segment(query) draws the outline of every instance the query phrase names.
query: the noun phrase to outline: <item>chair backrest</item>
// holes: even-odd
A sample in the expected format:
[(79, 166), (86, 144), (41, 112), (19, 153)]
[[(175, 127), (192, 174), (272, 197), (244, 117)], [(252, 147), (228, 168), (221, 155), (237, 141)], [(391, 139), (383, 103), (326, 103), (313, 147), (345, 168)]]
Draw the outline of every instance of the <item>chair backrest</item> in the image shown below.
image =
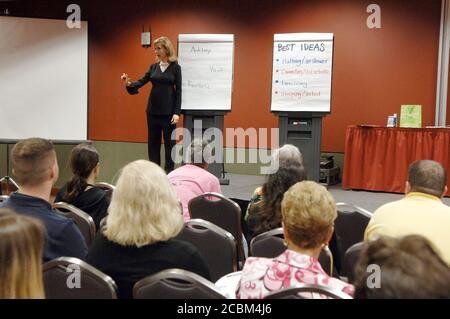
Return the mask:
[(360, 242), (364, 240), (364, 232), (373, 214), (370, 212), (360, 207), (344, 203), (337, 203), (338, 216), (335, 222), (335, 232), (338, 249), (340, 256), (340, 261), (343, 262), (345, 253), (353, 244)]
[(8, 195), (0, 195), (0, 202), (6, 201), (9, 197)]
[(214, 282), (225, 275), (229, 273), (237, 271), (237, 252), (235, 239), (230, 233), (215, 225), (207, 221), (199, 219), (191, 219), (185, 223), (184, 227), (176, 239), (183, 240), (192, 243), (199, 250), (208, 266), (212, 282)]
[[(250, 255), (253, 256), (260, 257), (273, 258), (279, 255), (285, 251), (286, 247), (284, 243), (284, 235), (283, 230), (281, 227), (263, 233), (256, 236), (251, 240), (250, 245)], [(334, 271), (333, 264), (333, 256), (330, 250), (326, 246), (321, 252), (319, 258), (319, 262), (324, 270), (328, 275), (332, 276)]]
[(214, 224), (231, 233), (236, 240), (239, 260), (243, 262), (245, 260), (245, 256), (243, 246), (241, 223), (241, 211), (239, 205), (222, 195), (217, 193), (209, 192), (191, 199), (188, 204), (189, 214), (192, 219), (201, 219), (206, 220)]
[(248, 242), (250, 242), (251, 237), (247, 222), (245, 218), (248, 206), (249, 206), (250, 202), (249, 200), (245, 200), (236, 198), (232, 198), (230, 197), (229, 199), (235, 202), (240, 207), (241, 211), (241, 228), (244, 235)]
[(286, 247), (284, 244), (284, 236), (283, 229), (280, 227), (260, 234), (254, 237), (250, 242), (250, 255), (260, 257), (273, 258), (279, 255), (285, 251)]
[(61, 257), (48, 262), (43, 265), (43, 277), (46, 299), (117, 299), (117, 287), (113, 279), (87, 263), (77, 258), (67, 257)]
[(342, 272), (342, 276), (346, 276), (348, 280), (351, 284), (354, 280), (355, 276), (355, 267), (357, 262), (358, 262), (362, 249), (365, 247), (366, 243), (364, 242), (360, 242), (351, 246), (345, 253), (343, 263)]
[(136, 299), (225, 299), (224, 295), (220, 293), (213, 283), (194, 273), (185, 270), (177, 269), (168, 269), (153, 275), (148, 276), (138, 281), (133, 288), (133, 298)]
[(0, 179), (0, 195), (8, 195), (12, 193), (13, 192), (17, 191), (19, 187), (17, 183), (10, 177), (8, 176), (6, 176)]
[(105, 190), (113, 190), (111, 191), (115, 190), (116, 187), (113, 185), (109, 183), (105, 182), (97, 182), (99, 183), (95, 183), (94, 186), (97, 187), (101, 188)]
[[(353, 299), (352, 297), (341, 291), (336, 290), (329, 287), (318, 285), (304, 284), (293, 288), (289, 288), (280, 290), (266, 295), (264, 299), (306, 299), (305, 294), (317, 294), (317, 298), (326, 297), (334, 299)], [(312, 295), (313, 299), (316, 296)], [(303, 296), (300, 294), (304, 294)]]
[(99, 228), (102, 229), (105, 227), (106, 227), (107, 221), (107, 216), (106, 216), (101, 219), (99, 224)]
[(94, 186), (103, 189), (106, 193), (106, 195), (108, 199), (108, 201), (111, 201), (113, 191), (115, 190), (116, 186), (113, 185), (109, 183), (105, 182), (97, 182), (99, 183), (95, 183)]
[(96, 233), (96, 228), (95, 223), (92, 217), (83, 211), (70, 204), (63, 202), (53, 203), (53, 207), (55, 212), (65, 217), (73, 219), (73, 220), (78, 227), (85, 240), (87, 246), (89, 247), (93, 241)]

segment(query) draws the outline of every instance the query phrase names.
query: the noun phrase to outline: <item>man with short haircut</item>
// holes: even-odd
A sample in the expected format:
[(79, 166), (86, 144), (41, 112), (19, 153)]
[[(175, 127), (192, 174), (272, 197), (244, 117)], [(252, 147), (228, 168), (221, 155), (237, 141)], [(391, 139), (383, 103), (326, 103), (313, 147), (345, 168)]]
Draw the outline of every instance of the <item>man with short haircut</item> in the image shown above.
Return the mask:
[(34, 217), (42, 221), (46, 228), (46, 241), (44, 250), (43, 261), (45, 262), (62, 256), (67, 257), (75, 257), (83, 259), (87, 253), (87, 248), (84, 240), (78, 228), (72, 220), (56, 214), (53, 210), (50, 201), (50, 196), (52, 188), (58, 178), (59, 170), (55, 151), (52, 143), (48, 140), (40, 138), (29, 138), (19, 142), (12, 148), (12, 172), (19, 186), (18, 191), (11, 194), (9, 198), (4, 202), (0, 204), (0, 207), (10, 208), (18, 213)]
[(405, 186), (405, 192), (406, 196), (402, 199), (397, 201), (385, 204), (376, 210), (367, 227), (365, 233), (365, 240), (371, 240), (381, 236), (400, 237), (408, 235), (421, 235), (428, 239), (434, 246), (446, 263), (450, 266), (450, 207), (444, 204), (441, 199), (447, 191), (447, 175), (442, 165), (437, 162), (430, 160), (420, 160), (411, 164), (408, 171), (408, 179)]

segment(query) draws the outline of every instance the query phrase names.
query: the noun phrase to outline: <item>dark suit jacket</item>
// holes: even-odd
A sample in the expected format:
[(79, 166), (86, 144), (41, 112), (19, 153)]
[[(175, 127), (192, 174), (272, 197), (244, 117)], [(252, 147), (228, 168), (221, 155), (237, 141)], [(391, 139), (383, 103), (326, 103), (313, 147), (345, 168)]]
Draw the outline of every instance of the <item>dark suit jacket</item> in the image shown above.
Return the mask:
[(67, 257), (75, 257), (80, 259), (84, 259), (87, 253), (87, 247), (84, 238), (72, 219), (66, 218), (59, 215), (54, 212), (50, 203), (42, 199), (22, 194), (16, 192), (11, 194), (8, 200), (0, 204), (0, 208), (9, 208), (13, 210), (17, 213), (36, 218), (43, 222), (46, 230), (46, 238), (43, 255), (43, 261), (46, 262), (62, 256)]
[(172, 62), (163, 73), (158, 63), (152, 64), (149, 69), (142, 78), (137, 81), (131, 83), (127, 88), (129, 94), (138, 94), (138, 89), (150, 81), (152, 84), (152, 89), (148, 101), (147, 108), (147, 112), (152, 115), (171, 115), (175, 114), (179, 115), (181, 110), (181, 84), (182, 80), (181, 75), (181, 68), (179, 64), (175, 62)]

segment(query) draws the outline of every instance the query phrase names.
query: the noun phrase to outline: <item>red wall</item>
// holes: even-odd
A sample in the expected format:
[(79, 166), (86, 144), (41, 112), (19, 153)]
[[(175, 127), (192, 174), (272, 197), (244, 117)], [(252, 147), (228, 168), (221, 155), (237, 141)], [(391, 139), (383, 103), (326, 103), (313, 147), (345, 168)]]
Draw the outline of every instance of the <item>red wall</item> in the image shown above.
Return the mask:
[[(89, 20), (89, 137), (94, 140), (128, 141), (145, 142), (146, 138), (145, 108), (150, 86), (146, 86), (137, 97), (127, 94), (119, 78), (122, 72), (127, 72), (134, 80), (142, 76), (154, 59), (153, 49), (140, 48), (140, 34), (143, 24), (151, 25), (153, 38), (165, 34), (176, 44), (177, 35), (181, 33), (233, 33), (235, 37), (235, 56), (232, 111), (225, 118), (225, 127), (278, 127), (277, 118), (270, 113), (272, 43), (273, 33), (308, 32), (331, 32), (335, 34), (332, 103), (332, 113), (324, 119), (322, 143), (322, 151), (344, 152), (345, 129), (347, 125), (363, 123), (385, 125), (389, 114), (400, 113), (400, 104), (421, 104), (423, 108), (423, 125), (434, 125), (434, 117), (441, 0), (366, 1), (342, 0), (292, 1), (285, 0), (273, 1), (250, 0), (242, 1), (222, 0), (216, 1), (176, 0), (166, 1), (111, 1), (81, 2), (83, 19)], [(368, 29), (366, 25), (368, 14), (365, 9), (371, 2), (381, 6), (382, 29)], [(42, 10), (42, 14), (53, 14), (65, 16), (64, 4), (41, 6), (34, 4), (33, 14)]]

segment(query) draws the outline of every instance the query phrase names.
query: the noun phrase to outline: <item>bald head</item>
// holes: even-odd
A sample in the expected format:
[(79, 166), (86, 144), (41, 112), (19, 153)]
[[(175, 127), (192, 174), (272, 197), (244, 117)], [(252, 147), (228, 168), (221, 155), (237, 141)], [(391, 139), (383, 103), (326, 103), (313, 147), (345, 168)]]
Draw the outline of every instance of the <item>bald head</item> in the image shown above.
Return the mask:
[(408, 181), (410, 185), (412, 192), (420, 192), (432, 195), (439, 197), (443, 196), (446, 189), (447, 179), (447, 175), (445, 170), (441, 164), (435, 161), (431, 160), (420, 160), (411, 164), (408, 171)]

